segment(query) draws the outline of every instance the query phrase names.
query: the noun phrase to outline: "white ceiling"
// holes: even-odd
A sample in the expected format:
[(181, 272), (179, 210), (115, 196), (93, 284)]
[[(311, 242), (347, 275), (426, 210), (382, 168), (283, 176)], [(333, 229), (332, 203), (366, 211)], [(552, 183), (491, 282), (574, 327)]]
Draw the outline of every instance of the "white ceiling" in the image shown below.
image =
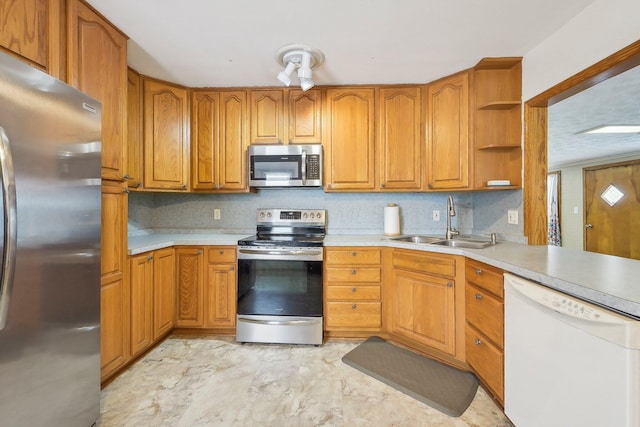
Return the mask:
[(640, 67), (636, 67), (619, 75), (604, 81), (588, 89), (549, 107), (548, 112), (548, 163), (550, 169), (556, 169), (562, 166), (589, 163), (595, 160), (613, 162), (617, 158), (629, 156), (640, 156), (640, 134), (583, 134), (582, 131), (605, 125), (625, 124), (640, 125)]
[(181, 0), (87, 0), (91, 5), (129, 36), (129, 65), (144, 74), (191, 87), (274, 86), (281, 84), (275, 78), (281, 68), (275, 59), (276, 52), (283, 44), (300, 43), (320, 49), (326, 56), (326, 63), (313, 72), (317, 84), (425, 83), (473, 66), (483, 57), (500, 56), (523, 56), (594, 0), (481, 0)]

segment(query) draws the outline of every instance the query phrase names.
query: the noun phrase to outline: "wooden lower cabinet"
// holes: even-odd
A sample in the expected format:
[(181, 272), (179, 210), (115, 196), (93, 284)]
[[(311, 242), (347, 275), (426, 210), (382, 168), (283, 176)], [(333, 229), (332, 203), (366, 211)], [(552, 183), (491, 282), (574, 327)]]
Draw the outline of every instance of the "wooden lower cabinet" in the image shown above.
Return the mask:
[(235, 327), (236, 309), (236, 283), (237, 271), (235, 246), (211, 246), (207, 247), (180, 247), (176, 249), (177, 287), (177, 309), (176, 326), (183, 328), (200, 328), (229, 329)]
[(101, 380), (105, 380), (121, 368), (129, 359), (130, 350), (129, 327), (129, 291), (126, 280), (121, 276), (112, 276), (108, 279), (102, 278), (101, 290)]
[(382, 277), (381, 252), (380, 248), (354, 247), (338, 247), (325, 249), (324, 278), (324, 329), (334, 336), (372, 335), (382, 330), (382, 312), (381, 285)]
[(455, 355), (456, 347), (456, 309), (455, 305), (456, 281), (456, 259), (450, 256), (395, 249), (392, 255), (393, 270), (391, 276), (390, 290), (391, 296), (391, 332), (429, 346), (450, 355)]
[(467, 362), (494, 396), (502, 403), (504, 398), (504, 318), (503, 285), (503, 270), (467, 258), (465, 271), (466, 283), (466, 296), (465, 300), (466, 324), (465, 330), (466, 340), (466, 354)]
[(173, 329), (175, 313), (175, 257), (173, 248), (166, 248), (130, 257), (131, 311), (131, 356), (134, 357), (144, 352), (152, 345), (168, 334)]
[(206, 322), (205, 326), (209, 328), (234, 328), (236, 323), (236, 284), (237, 278), (236, 255), (236, 250), (234, 246), (218, 246), (207, 249), (207, 257), (208, 261), (207, 266), (205, 291), (206, 299), (206, 305), (205, 309), (206, 317)]

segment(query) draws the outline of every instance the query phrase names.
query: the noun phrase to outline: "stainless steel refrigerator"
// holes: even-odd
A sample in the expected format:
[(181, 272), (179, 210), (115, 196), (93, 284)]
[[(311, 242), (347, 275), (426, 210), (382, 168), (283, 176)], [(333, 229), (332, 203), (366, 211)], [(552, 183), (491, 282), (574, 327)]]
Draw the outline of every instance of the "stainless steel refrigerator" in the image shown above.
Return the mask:
[(100, 392), (100, 268), (101, 194), (100, 189), (101, 107), (98, 102), (65, 84), (5, 54), (0, 52), (0, 242), (2, 249), (0, 287), (0, 426), (90, 426), (98, 420)]

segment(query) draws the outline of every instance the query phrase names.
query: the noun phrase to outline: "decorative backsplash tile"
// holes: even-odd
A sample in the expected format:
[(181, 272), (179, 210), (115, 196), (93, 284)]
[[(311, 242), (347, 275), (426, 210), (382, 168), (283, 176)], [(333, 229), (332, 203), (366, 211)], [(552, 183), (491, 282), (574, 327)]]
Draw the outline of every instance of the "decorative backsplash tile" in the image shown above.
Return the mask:
[[(448, 193), (326, 193), (321, 190), (272, 189), (274, 190), (261, 190), (254, 194), (220, 194), (130, 193), (129, 198), (129, 234), (133, 235), (150, 230), (217, 230), (232, 233), (254, 233), (256, 220), (255, 213), (257, 208), (315, 208), (328, 210), (328, 234), (383, 234), (384, 206), (390, 203), (399, 204), (401, 230), (403, 234), (416, 233), (437, 235), (444, 234), (446, 228), (447, 200)], [(453, 194), (456, 208), (456, 216), (452, 218), (452, 225), (465, 234), (488, 234), (495, 232), (506, 240), (522, 240), (522, 226), (507, 225), (507, 209), (517, 209), (522, 212), (522, 192), (518, 190), (475, 193), (462, 192)], [(221, 220), (214, 220), (214, 209), (221, 209)], [(440, 210), (440, 221), (433, 221), (433, 210)]]

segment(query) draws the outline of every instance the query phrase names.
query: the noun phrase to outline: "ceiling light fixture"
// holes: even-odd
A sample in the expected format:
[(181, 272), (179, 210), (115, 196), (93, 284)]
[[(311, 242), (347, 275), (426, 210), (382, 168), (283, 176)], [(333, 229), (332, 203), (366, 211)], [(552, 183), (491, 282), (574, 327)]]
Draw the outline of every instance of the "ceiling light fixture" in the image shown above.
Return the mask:
[(292, 44), (281, 47), (276, 54), (276, 59), (285, 69), (278, 74), (277, 78), (287, 86), (291, 85), (291, 76), (296, 68), (297, 74), (300, 81), (300, 86), (303, 91), (307, 91), (315, 85), (312, 76), (312, 69), (323, 64), (325, 58), (323, 53), (319, 50), (305, 45), (296, 44)]
[(590, 129), (579, 132), (581, 134), (608, 134), (631, 133), (640, 133), (640, 125), (604, 125), (594, 128)]

